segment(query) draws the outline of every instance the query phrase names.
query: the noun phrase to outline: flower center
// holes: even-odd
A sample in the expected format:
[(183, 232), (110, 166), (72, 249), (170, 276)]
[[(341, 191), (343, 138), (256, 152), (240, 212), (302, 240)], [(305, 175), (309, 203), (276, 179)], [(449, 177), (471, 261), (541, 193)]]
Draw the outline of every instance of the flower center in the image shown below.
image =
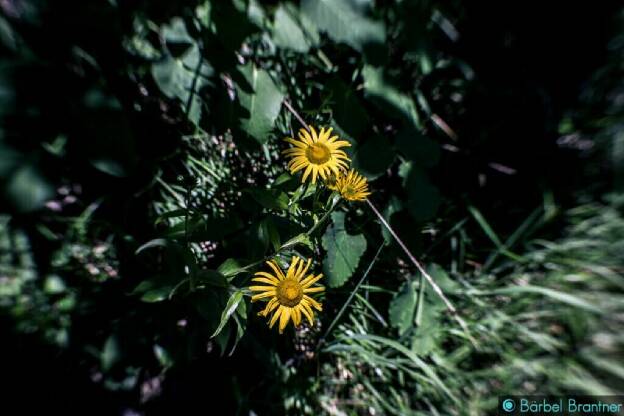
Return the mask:
[(315, 143), (307, 147), (306, 151), (306, 155), (309, 161), (314, 164), (321, 164), (325, 163), (330, 160), (331, 154), (330, 149), (326, 145), (319, 143)]
[(355, 188), (350, 185), (347, 185), (343, 187), (341, 194), (346, 198), (354, 197), (353, 196), (357, 193)]
[(297, 280), (293, 279), (285, 279), (278, 284), (277, 289), (277, 297), (280, 304), (290, 307), (293, 307), (299, 304), (299, 303), (303, 297), (303, 290), (301, 286)]

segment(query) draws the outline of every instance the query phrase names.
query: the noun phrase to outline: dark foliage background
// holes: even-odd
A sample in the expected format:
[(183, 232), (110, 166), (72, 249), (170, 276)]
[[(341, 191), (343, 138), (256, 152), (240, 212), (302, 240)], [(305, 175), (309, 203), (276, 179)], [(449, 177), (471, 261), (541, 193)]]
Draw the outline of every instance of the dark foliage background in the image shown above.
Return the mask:
[[(497, 394), (622, 393), (622, 342), (624, 224), (621, 193), (624, 187), (623, 84), (623, 11), (618, 2), (543, 4), (521, 1), (496, 2), (331, 0), (273, 1), (84, 1), (4, 0), (0, 4), (0, 304), (2, 373), (7, 385), (1, 407), (27, 414), (41, 407), (69, 414), (285, 414), (487, 414), (495, 411)], [(371, 181), (372, 200), (417, 256), (422, 258), (461, 312), (480, 348), (473, 347), (364, 204), (342, 205), (348, 238), (364, 240), (363, 249), (344, 248), (356, 266), (347, 272), (335, 273), (322, 241), (339, 223), (339, 218), (296, 250), (315, 258), (329, 285), (319, 325), (279, 336), (256, 317), (257, 309), (245, 298), (219, 335), (212, 338), (228, 299), (247, 284), (247, 265), (269, 256), (312, 225), (319, 207), (311, 195), (297, 196), (297, 181), (285, 174), (282, 138), (300, 127), (281, 103), (287, 98), (311, 124), (330, 125), (351, 142), (353, 164)], [(369, 264), (371, 274), (331, 333), (326, 331)]]

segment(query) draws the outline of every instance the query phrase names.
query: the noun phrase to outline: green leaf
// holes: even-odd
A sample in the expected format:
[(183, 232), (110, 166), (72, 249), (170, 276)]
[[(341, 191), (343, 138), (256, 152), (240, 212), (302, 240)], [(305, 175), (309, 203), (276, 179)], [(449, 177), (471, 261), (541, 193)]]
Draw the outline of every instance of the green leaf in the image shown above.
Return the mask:
[(195, 278), (199, 283), (215, 287), (226, 288), (228, 287), (228, 282), (226, 278), (223, 274), (218, 271), (212, 270), (200, 270), (196, 273)]
[(24, 212), (28, 212), (36, 210), (42, 207), (46, 201), (54, 196), (54, 190), (52, 186), (39, 171), (36, 167), (29, 165), (24, 165), (13, 174), (6, 185), (5, 192), (8, 199), (18, 211)]
[(259, 231), (259, 238), (267, 243), (267, 247), (270, 244), (274, 251), (279, 250), (281, 246), (281, 242), (279, 233), (274, 221), (269, 217), (261, 221)]
[(173, 289), (173, 286), (168, 285), (162, 286), (151, 289), (147, 291), (141, 296), (141, 301), (149, 303), (154, 303), (163, 301), (167, 299)]
[(153, 239), (142, 245), (135, 251), (135, 254), (139, 254), (146, 250), (153, 248), (160, 247), (165, 248), (170, 246), (171, 245), (171, 241), (163, 238), (159, 238), (157, 239)]
[(268, 134), (273, 130), (276, 119), (280, 111), (284, 96), (267, 72), (250, 63), (239, 69), (246, 81), (251, 87), (252, 91), (246, 91), (239, 86), (237, 87), (239, 98), (239, 102), (247, 114), (240, 120), (241, 128), (260, 143), (265, 143), (268, 139)]
[(530, 285), (526, 285), (522, 286), (514, 286), (497, 289), (487, 292), (490, 294), (504, 294), (508, 295), (525, 294), (537, 294), (545, 296), (554, 300), (560, 302), (595, 313), (602, 314), (604, 313), (603, 309), (580, 297), (564, 292), (546, 287)]
[(211, 336), (212, 339), (219, 334), (232, 315), (236, 310), (243, 299), (243, 292), (240, 290), (236, 290), (230, 297), (221, 315), (220, 321), (219, 325), (215, 331)]
[(364, 89), (366, 98), (372, 101), (380, 107), (388, 116), (395, 117), (398, 115), (414, 127), (420, 127), (421, 123), (413, 100), (410, 96), (403, 93), (397, 88), (389, 83), (385, 78), (382, 69), (367, 65), (363, 68), (362, 73), (364, 80)]
[[(276, 46), (302, 53), (308, 52), (311, 46), (318, 43), (318, 34), (314, 25), (307, 25), (303, 24), (296, 8), (289, 4), (279, 6), (275, 13), (273, 27), (273, 40)], [(314, 29), (306, 34), (303, 28), (310, 28)]]
[(353, 166), (361, 173), (369, 179), (374, 179), (384, 174), (387, 169), (394, 160), (395, 153), (390, 143), (385, 138), (375, 135), (362, 144), (357, 146), (356, 154), (353, 160)]
[(169, 53), (160, 61), (152, 65), (152, 76), (163, 94), (168, 97), (180, 100), (182, 108), (193, 123), (198, 124), (200, 120), (203, 104), (199, 93), (205, 87), (213, 84), (210, 80), (214, 72), (212, 67), (202, 58), (199, 46), (193, 38), (188, 34), (184, 21), (180, 18), (174, 18), (169, 25), (163, 26), (162, 35), (166, 42)]
[(100, 363), (101, 367), (104, 372), (108, 372), (112, 368), (115, 363), (119, 361), (120, 355), (120, 350), (118, 341), (116, 335), (110, 335), (107, 339), (102, 349), (100, 357)]
[[(387, 206), (384, 210), (383, 215), (385, 220), (390, 224), (392, 224), (392, 216), (403, 209), (403, 204), (401, 200), (395, 196), (392, 196), (389, 201)], [(381, 231), (385, 241), (389, 243), (393, 241), (393, 237), (392, 236), (386, 227), (380, 224)]]
[(322, 246), (327, 252), (323, 265), (324, 272), (327, 277), (327, 282), (330, 287), (338, 287), (342, 285), (350, 278), (357, 268), (360, 259), (366, 249), (366, 240), (363, 235), (351, 235), (346, 232), (344, 224), (345, 214), (341, 212), (335, 212), (331, 215), (333, 224), (326, 231), (322, 239)]
[(339, 131), (349, 138), (356, 140), (364, 133), (368, 125), (368, 115), (361, 102), (356, 91), (355, 86), (348, 85), (339, 78), (334, 76), (327, 84), (327, 90), (331, 96), (327, 97), (331, 104), (333, 119), (337, 126)]
[(281, 210), (285, 210), (288, 208), (289, 200), (288, 196), (282, 191), (274, 189), (267, 189), (252, 188), (244, 190), (244, 191), (252, 196), (259, 204), (268, 209)]
[(220, 265), (217, 270), (224, 276), (229, 279), (246, 270), (236, 259), (229, 258)]
[(399, 131), (396, 137), (396, 146), (401, 153), (419, 166), (426, 167), (431, 167), (437, 165), (440, 157), (440, 146), (435, 142), (424, 135), (418, 130), (412, 126), (408, 126)]
[(408, 202), (407, 207), (413, 218), (417, 221), (426, 221), (433, 217), (436, 213), (441, 202), (441, 197), (437, 188), (431, 184), (424, 171), (412, 165), (409, 168), (409, 172), (406, 177), (405, 186), (408, 196)]
[(391, 301), (389, 307), (389, 316), (391, 325), (398, 329), (400, 335), (404, 334), (407, 330), (413, 326), (417, 302), (417, 285), (415, 281), (409, 281), (404, 284)]
[(358, 10), (356, 3), (352, 0), (302, 0), (301, 7), (303, 14), (316, 24), (320, 30), (326, 32), (330, 38), (336, 42), (342, 42), (352, 47), (358, 51), (363, 52), (365, 48), (372, 44), (384, 44), (386, 37), (386, 33), (384, 23), (369, 19), (363, 12), (363, 10)]

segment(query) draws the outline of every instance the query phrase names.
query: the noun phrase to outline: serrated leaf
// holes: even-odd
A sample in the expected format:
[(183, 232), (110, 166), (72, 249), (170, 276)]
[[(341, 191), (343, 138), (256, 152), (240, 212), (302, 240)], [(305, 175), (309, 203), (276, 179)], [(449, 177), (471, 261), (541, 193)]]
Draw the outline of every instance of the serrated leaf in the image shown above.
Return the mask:
[(402, 286), (399, 292), (396, 293), (389, 306), (389, 316), (391, 325), (398, 329), (400, 335), (404, 334), (407, 330), (413, 326), (417, 302), (417, 284), (413, 281), (409, 281)]
[(243, 298), (243, 292), (240, 290), (235, 291), (237, 292), (232, 293), (221, 315), (220, 321), (219, 325), (215, 331), (211, 336), (211, 339), (219, 334), (234, 312), (235, 312)]
[(341, 212), (335, 212), (331, 214), (332, 224), (326, 231), (322, 239), (322, 245), (327, 253), (323, 263), (323, 269), (327, 278), (327, 282), (330, 287), (338, 287), (344, 284), (352, 275), (356, 270), (361, 257), (366, 249), (366, 240), (363, 235), (351, 235), (346, 232), (344, 222), (345, 218), (345, 214)]
[(303, 0), (301, 4), (302, 13), (318, 26), (319, 30), (326, 32), (330, 38), (336, 42), (342, 42), (349, 45), (358, 51), (362, 52), (366, 47), (372, 44), (384, 44), (386, 37), (385, 25), (382, 22), (376, 21), (366, 16), (362, 8), (358, 8), (354, 1), (350, 0)]
[(284, 96), (267, 72), (250, 63), (245, 66), (240, 68), (240, 71), (251, 88), (251, 91), (246, 91), (239, 86), (237, 88), (240, 104), (246, 112), (245, 116), (240, 119), (241, 128), (254, 138), (261, 144), (266, 142), (268, 138), (268, 134), (273, 130), (276, 119), (280, 111)]

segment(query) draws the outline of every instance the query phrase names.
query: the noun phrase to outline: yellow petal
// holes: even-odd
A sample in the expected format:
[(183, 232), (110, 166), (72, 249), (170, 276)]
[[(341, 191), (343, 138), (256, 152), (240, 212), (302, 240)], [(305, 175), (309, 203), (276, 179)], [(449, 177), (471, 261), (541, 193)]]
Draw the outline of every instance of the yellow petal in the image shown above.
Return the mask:
[(280, 317), (279, 330), (279, 334), (283, 333), (284, 330), (290, 319), (291, 315), (291, 308), (287, 307), (283, 307), (283, 309)]
[(254, 295), (253, 297), (252, 295), (251, 301), (254, 302), (257, 300), (269, 297), (276, 296), (276, 292), (273, 290), (274, 291), (269, 291)]
[(268, 266), (272, 268), (275, 273), (275, 276), (279, 278), (279, 280), (283, 280), (286, 278), (285, 277), (281, 269), (274, 260), (273, 260), (265, 262)]
[(283, 312), (285, 308), (285, 307), (280, 305), (276, 312), (274, 314), (270, 321), (269, 326), (269, 328), (272, 328), (277, 320)]
[(310, 286), (319, 280), (323, 277), (323, 274), (321, 273), (315, 277), (313, 274), (310, 274), (307, 278), (300, 282), (301, 285), (305, 288)]
[(304, 294), (302, 301), (304, 300), (306, 301), (312, 306), (319, 311), (322, 311), (322, 305), (311, 297), (307, 295)]
[(326, 289), (324, 287), (320, 286), (319, 287), (307, 288), (303, 289), (303, 293), (311, 293), (322, 292)]
[(278, 284), (280, 282), (272, 276), (270, 277), (255, 277), (251, 279), (252, 281), (256, 282), (269, 284), (274, 286)]

